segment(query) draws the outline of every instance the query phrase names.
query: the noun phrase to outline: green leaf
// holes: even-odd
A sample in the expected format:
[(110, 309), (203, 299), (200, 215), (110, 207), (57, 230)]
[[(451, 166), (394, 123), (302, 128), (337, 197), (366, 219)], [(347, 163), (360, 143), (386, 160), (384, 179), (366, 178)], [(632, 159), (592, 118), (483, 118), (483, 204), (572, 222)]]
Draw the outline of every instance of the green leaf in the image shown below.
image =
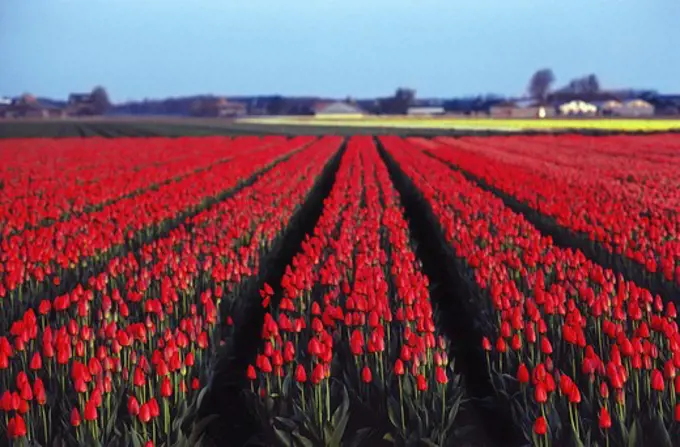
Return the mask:
[(142, 447), (144, 443), (144, 441), (141, 436), (140, 434), (133, 430), (129, 431), (131, 437), (132, 445), (134, 447)]
[(399, 403), (394, 398), (390, 398), (387, 407), (388, 417), (392, 425), (401, 433), (400, 413), (401, 409), (400, 410)]
[(311, 447), (315, 447), (313, 442), (308, 438), (298, 433), (293, 433), (296, 442), (295, 443), (296, 446)]
[(203, 435), (205, 430), (210, 423), (220, 418), (218, 414), (213, 414), (195, 422), (194, 422), (189, 439), (189, 445), (195, 445), (199, 438)]
[(290, 389), (292, 385), (292, 377), (291, 375), (287, 375), (284, 380), (283, 382), (282, 389), (282, 393), (285, 397), (290, 395)]
[(275, 423), (277, 423), (283, 426), (291, 433), (296, 429), (298, 428), (298, 426), (296, 422), (288, 418), (280, 417), (275, 417), (274, 419)]
[(275, 404), (274, 399), (273, 399), (269, 396), (265, 398), (265, 407), (267, 411), (267, 414), (272, 414)]
[(395, 442), (394, 438), (391, 433), (387, 433), (383, 436), (383, 440), (386, 441), (394, 443)]
[(630, 447), (636, 447), (637, 445), (638, 422), (636, 419), (631, 426), (629, 432), (628, 431), (627, 446)]
[[(334, 431), (329, 444), (329, 447), (340, 447), (342, 439), (348, 423), (349, 419), (349, 412), (345, 411), (341, 419), (338, 420), (336, 424), (334, 420)], [(333, 418), (335, 419), (335, 414)]]
[(348, 393), (346, 387), (342, 386), (342, 400), (341, 404), (337, 407), (332, 416), (331, 420), (333, 427), (337, 427), (343, 419), (347, 419), (349, 414), (349, 407), (350, 405)]
[(568, 432), (568, 443), (565, 445), (568, 447), (585, 447), (584, 445), (578, 436), (577, 437), (573, 430), (572, 430)]
[(672, 440), (671, 442), (670, 436), (665, 426), (661, 417), (657, 414), (654, 420), (655, 430), (655, 435), (654, 437), (656, 441), (654, 445), (656, 447), (673, 447)]
[(446, 433), (452, 426), (457, 416), (460, 406), (462, 399), (462, 393), (455, 400), (451, 408), (448, 413), (445, 428)]
[(199, 393), (196, 402), (195, 408), (200, 410), (202, 405), (203, 401), (204, 400), (208, 390), (208, 388), (206, 385)]
[(287, 432), (278, 428), (274, 427), (274, 433), (277, 439), (281, 444), (282, 445), (286, 447), (291, 447), (295, 444), (293, 444), (293, 440), (290, 434), (290, 433)]

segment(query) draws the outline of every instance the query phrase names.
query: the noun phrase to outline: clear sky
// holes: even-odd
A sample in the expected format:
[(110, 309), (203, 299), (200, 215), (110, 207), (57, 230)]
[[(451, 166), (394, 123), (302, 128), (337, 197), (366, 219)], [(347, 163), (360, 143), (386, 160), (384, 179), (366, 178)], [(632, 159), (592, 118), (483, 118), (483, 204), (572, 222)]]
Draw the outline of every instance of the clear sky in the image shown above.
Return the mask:
[(391, 94), (400, 85), (416, 88), (419, 97), (496, 93), (514, 95), (523, 93), (530, 75), (538, 68), (552, 67), (560, 85), (581, 74), (596, 73), (603, 87), (654, 88), (667, 93), (680, 93), (680, 0), (240, 0), (0, 0), (0, 95), (16, 95), (24, 92), (64, 99), (71, 92), (88, 91), (98, 83), (106, 87), (113, 101), (207, 93), (230, 95), (249, 94), (317, 95), (362, 97)]

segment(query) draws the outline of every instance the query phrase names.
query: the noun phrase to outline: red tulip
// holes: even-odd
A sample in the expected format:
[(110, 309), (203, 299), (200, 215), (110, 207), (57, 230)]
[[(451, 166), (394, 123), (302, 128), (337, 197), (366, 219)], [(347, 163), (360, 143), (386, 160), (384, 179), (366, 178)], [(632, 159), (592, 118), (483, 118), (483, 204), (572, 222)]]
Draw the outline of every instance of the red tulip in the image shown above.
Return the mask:
[(151, 419), (151, 411), (148, 403), (143, 403), (140, 408), (138, 416), (140, 421), (143, 423), (148, 423)]
[(534, 395), (535, 399), (536, 402), (540, 404), (546, 403), (548, 398), (547, 391), (545, 385), (542, 383), (538, 383), (536, 386)]
[(173, 391), (173, 388), (170, 380), (168, 376), (165, 376), (162, 380), (161, 384), (160, 393), (162, 397), (167, 398), (171, 396)]
[(435, 377), (436, 381), (440, 384), (444, 385), (448, 382), (448, 378), (445, 371), (441, 366), (437, 366), (436, 368)]
[(399, 376), (403, 376), (405, 372), (404, 367), (404, 365), (401, 359), (397, 359), (394, 366), (394, 371), (395, 375)]
[(42, 359), (39, 353), (37, 352), (33, 354), (33, 355), (30, 362), (30, 366), (31, 370), (36, 371), (41, 369), (42, 367)]
[(298, 383), (305, 383), (307, 380), (307, 376), (306, 371), (303, 365), (299, 364), (298, 364), (296, 368), (295, 378)]
[(372, 380), (372, 373), (369, 367), (368, 366), (364, 366), (361, 373), (361, 378), (364, 383), (370, 383)]
[(529, 372), (525, 364), (523, 362), (518, 368), (517, 375), (517, 379), (521, 384), (525, 384), (529, 382), (530, 378)]
[(91, 400), (90, 400), (86, 402), (85, 407), (83, 414), (84, 419), (88, 421), (93, 421), (97, 419), (97, 408), (95, 404), (96, 403)]
[(424, 375), (420, 374), (419, 373), (416, 377), (417, 390), (422, 391), (426, 391), (428, 387), (428, 384), (426, 379)]
[(552, 354), (553, 350), (552, 346), (550, 342), (547, 337), (543, 336), (541, 338), (541, 351), (544, 355), (548, 355)]
[(15, 439), (23, 437), (27, 435), (27, 430), (25, 422), (22, 416), (16, 415), (9, 420), (7, 427), (7, 434), (10, 439)]
[(45, 388), (43, 382), (40, 378), (36, 378), (36, 379), (33, 385), (33, 392), (35, 396), (36, 402), (40, 405), (45, 405), (47, 398)]
[(151, 413), (151, 417), (155, 418), (159, 416), (160, 414), (160, 408), (158, 403), (155, 397), (152, 397), (148, 402), (150, 413)]
[(81, 422), (81, 418), (80, 414), (76, 408), (73, 408), (71, 412), (70, 419), (71, 424), (74, 428), (79, 426)]
[(134, 396), (130, 396), (127, 403), (128, 413), (132, 416), (136, 416), (139, 414), (140, 410), (139, 404), (137, 400)]
[(541, 436), (545, 435), (547, 432), (548, 427), (546, 419), (542, 416), (539, 416), (535, 421), (534, 425), (533, 426), (533, 430), (536, 435)]
[(257, 374), (254, 366), (252, 365), (248, 365), (247, 372), (247, 378), (252, 381), (256, 380), (257, 378)]
[(657, 369), (653, 369), (651, 375), (651, 386), (654, 390), (659, 392), (663, 392), (665, 387), (664, 379), (662, 373)]
[(600, 385), (600, 395), (603, 399), (607, 399), (609, 395), (609, 391), (606, 382), (601, 382)]
[(599, 427), (604, 430), (607, 430), (611, 427), (612, 423), (610, 415), (606, 407), (601, 407), (599, 414)]
[(482, 342), (482, 346), (484, 350), (488, 352), (492, 350), (492, 347), (490, 342), (488, 338), (487, 337), (483, 337)]

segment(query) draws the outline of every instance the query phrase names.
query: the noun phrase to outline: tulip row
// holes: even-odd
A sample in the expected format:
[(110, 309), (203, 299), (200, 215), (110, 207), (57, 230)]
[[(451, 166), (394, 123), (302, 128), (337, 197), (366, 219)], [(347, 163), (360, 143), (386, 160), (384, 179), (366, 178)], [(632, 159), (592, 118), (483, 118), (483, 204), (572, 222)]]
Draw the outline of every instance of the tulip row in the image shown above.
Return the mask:
[(216, 200), (229, 194), (245, 180), (273, 165), (284, 157), (310, 143), (312, 138), (300, 137), (277, 145), (237, 156), (230, 163), (219, 164), (178, 181), (138, 195), (120, 200), (98, 211), (80, 215), (66, 221), (61, 221), (49, 226), (26, 230), (2, 242), (0, 259), (0, 296), (10, 295), (0, 307), (3, 322), (9, 320), (38, 297), (50, 296), (70, 290), (74, 284), (96, 275), (109, 259), (144, 241), (153, 240)]
[[(112, 260), (104, 272), (65, 295), (42, 301), (36, 313), (31, 309), (12, 324), (8, 337), (0, 337), (0, 389), (5, 390), (0, 399), (0, 410), (4, 410), (7, 433), (15, 440), (61, 440), (74, 445), (116, 444), (131, 445), (147, 441), (171, 443), (180, 438), (186, 416), (195, 412), (200, 389), (220, 336), (217, 330), (219, 305), (234, 306), (241, 280), (257, 273), (260, 260), (287, 226), (292, 216), (308, 196), (324, 166), (340, 144), (340, 139), (330, 137), (318, 141), (282, 162), (230, 198), (203, 211), (165, 237), (143, 246), (140, 250)], [(230, 317), (224, 325), (235, 324)]]
[[(661, 273), (665, 279), (680, 286), (680, 216), (677, 212), (680, 202), (680, 171), (678, 155), (662, 147), (648, 147), (644, 139), (630, 137), (628, 148), (617, 143), (616, 152), (611, 153), (609, 144), (605, 138), (598, 143), (582, 144), (553, 151), (546, 144), (532, 143), (530, 138), (515, 140), (463, 141), (439, 139), (447, 144), (433, 149), (438, 157), (451, 162), (539, 212), (556, 220), (557, 224), (584, 235), (599, 243), (610, 253), (622, 255), (643, 267), (651, 274)], [(669, 143), (675, 144), (676, 152), (680, 144), (680, 138), (668, 136)]]
[[(447, 446), (457, 438), (455, 420), (462, 396), (462, 389), (448, 359), (448, 342), (436, 331), (426, 277), (421, 271), (412, 249), (408, 226), (385, 165), (370, 137), (353, 137), (349, 141), (332, 189), (312, 235), (286, 269), (277, 292), (267, 285), (261, 291), (266, 313), (261, 335), (263, 344), (254, 364), (246, 370), (251, 393), (250, 404), (261, 423), (267, 445), (289, 445), (294, 442), (310, 445), (342, 445), (363, 442), (367, 445), (389, 439), (398, 444), (421, 441)], [(270, 303), (281, 301), (276, 309)]]
[[(224, 138), (200, 141), (200, 145), (193, 139), (151, 139), (143, 142), (128, 140), (109, 142), (96, 139), (80, 143), (74, 139), (56, 140), (43, 147), (34, 148), (33, 157), (30, 151), (15, 153), (11, 142), (3, 151), (4, 171), (0, 175), (3, 187), (0, 191), (0, 233), (4, 239), (27, 227), (45, 226), (55, 221), (64, 220), (84, 212), (98, 210), (128, 195), (141, 193), (151, 188), (190, 175), (195, 171), (209, 168), (216, 163), (225, 161), (244, 150), (252, 150), (257, 146), (276, 142), (267, 140), (259, 143), (250, 137), (231, 140)], [(94, 165), (86, 167), (83, 159), (89, 155), (96, 154), (100, 157)]]
[(431, 210), (433, 224), (441, 228), (442, 242), (450, 248), (450, 259), (472, 292), (466, 302), (468, 309), (479, 321), (486, 335), (483, 341), (490, 374), (499, 396), (510, 401), (514, 420), (536, 445), (564, 445), (570, 442), (580, 445), (673, 445), (680, 441), (680, 407), (676, 403), (676, 392), (680, 383), (676, 370), (680, 365), (680, 338), (673, 304), (664, 305), (660, 297), (587, 260), (580, 252), (558, 248), (520, 215), (511, 211), (502, 201), (441, 162), (423, 153), (416, 142), (382, 136), (382, 144)]

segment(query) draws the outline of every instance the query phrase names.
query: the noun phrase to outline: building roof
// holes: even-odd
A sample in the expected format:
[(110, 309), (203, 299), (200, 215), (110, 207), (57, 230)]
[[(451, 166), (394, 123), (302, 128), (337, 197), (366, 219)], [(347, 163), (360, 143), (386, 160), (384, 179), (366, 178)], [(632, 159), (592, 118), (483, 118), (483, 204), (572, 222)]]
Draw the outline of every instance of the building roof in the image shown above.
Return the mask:
[(582, 100), (573, 100), (568, 102), (564, 103), (559, 106), (560, 110), (565, 111), (591, 112), (597, 111), (597, 107), (593, 104)]
[(601, 109), (610, 109), (617, 108), (622, 106), (622, 104), (619, 100), (610, 100), (593, 101), (590, 103)]
[(331, 103), (318, 103), (313, 106), (313, 110), (315, 114), (362, 114), (363, 112), (360, 108), (354, 105), (343, 102), (335, 102)]
[(653, 108), (653, 105), (648, 102), (641, 99), (632, 99), (634, 100), (629, 100), (624, 103), (625, 107), (642, 108)]
[(93, 102), (93, 98), (91, 94), (73, 93), (69, 95), (68, 102), (70, 104), (80, 104), (89, 103)]

